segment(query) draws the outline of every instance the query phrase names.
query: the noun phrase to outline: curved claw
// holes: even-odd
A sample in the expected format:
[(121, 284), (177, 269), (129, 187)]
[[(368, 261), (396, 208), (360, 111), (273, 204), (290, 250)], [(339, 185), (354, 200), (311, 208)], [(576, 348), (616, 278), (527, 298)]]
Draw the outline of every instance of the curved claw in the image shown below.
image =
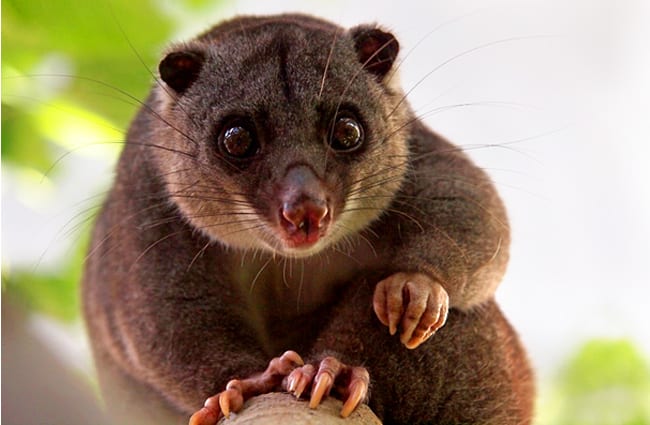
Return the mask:
[(361, 403), (365, 399), (367, 392), (367, 386), (360, 382), (358, 382), (353, 384), (352, 389), (341, 410), (340, 415), (344, 418), (348, 417)]
[(316, 408), (324, 396), (329, 394), (334, 384), (335, 379), (338, 377), (341, 371), (345, 366), (336, 358), (328, 356), (321, 361), (318, 371), (314, 379), (314, 385), (310, 400), (310, 408)]
[(317, 407), (320, 403), (323, 397), (331, 391), (334, 381), (329, 374), (322, 374), (316, 378), (314, 387), (312, 391), (310, 400), (309, 407), (313, 409)]

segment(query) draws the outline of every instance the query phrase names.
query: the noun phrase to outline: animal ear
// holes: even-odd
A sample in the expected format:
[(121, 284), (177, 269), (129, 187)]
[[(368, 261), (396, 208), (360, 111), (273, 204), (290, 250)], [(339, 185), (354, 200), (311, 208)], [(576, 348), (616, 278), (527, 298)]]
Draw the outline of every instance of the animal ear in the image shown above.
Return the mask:
[(166, 84), (178, 93), (182, 93), (191, 86), (192, 83), (197, 79), (204, 62), (204, 56), (200, 53), (188, 51), (180, 51), (170, 53), (160, 62), (159, 67), (160, 76)]
[(391, 33), (385, 32), (377, 28), (368, 26), (360, 26), (351, 29), (351, 32), (359, 60), (367, 71), (377, 76), (378, 80), (381, 81), (392, 67), (399, 51), (399, 44), (397, 40)]

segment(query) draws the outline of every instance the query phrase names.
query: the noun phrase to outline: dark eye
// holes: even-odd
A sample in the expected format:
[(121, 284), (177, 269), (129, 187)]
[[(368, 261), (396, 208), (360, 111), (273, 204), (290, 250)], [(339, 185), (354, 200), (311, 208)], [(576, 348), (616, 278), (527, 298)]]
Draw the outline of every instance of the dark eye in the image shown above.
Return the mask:
[(351, 151), (357, 148), (362, 144), (364, 135), (363, 128), (359, 122), (348, 116), (338, 117), (334, 125), (331, 134), (330, 146), (337, 151)]
[(219, 138), (219, 142), (223, 150), (230, 156), (238, 158), (247, 158), (257, 153), (259, 147), (254, 133), (248, 124), (240, 123), (226, 125)]

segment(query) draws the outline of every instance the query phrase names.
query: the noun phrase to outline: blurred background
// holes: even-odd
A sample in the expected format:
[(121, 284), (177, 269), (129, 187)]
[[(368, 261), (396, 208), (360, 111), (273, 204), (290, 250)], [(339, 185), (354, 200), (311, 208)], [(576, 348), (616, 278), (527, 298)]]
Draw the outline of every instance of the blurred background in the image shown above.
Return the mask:
[(513, 233), (511, 264), (497, 298), (527, 346), (536, 369), (539, 387), (536, 424), (650, 424), (650, 316), (646, 305), (650, 297), (650, 52), (650, 3), (643, 0), (542, 0), (422, 1), (278, 0), (273, 2), (222, 0), (148, 1), (2, 0), (2, 421), (7, 424), (102, 424), (92, 366), (79, 312), (78, 285), (91, 223), (112, 180), (114, 165), (129, 122), (151, 86), (162, 49), (171, 41), (187, 39), (223, 19), (238, 14), (302, 11), (324, 17), (346, 26), (376, 21), (395, 33), (401, 43), (400, 73), (414, 110), (435, 130), (464, 148), (493, 178), (509, 209)]

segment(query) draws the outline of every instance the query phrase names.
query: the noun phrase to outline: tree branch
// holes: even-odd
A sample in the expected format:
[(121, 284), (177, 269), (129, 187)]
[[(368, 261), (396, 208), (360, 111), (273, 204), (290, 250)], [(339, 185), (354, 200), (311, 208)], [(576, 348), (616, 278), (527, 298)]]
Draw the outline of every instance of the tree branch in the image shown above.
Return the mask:
[(309, 409), (307, 400), (297, 400), (294, 396), (284, 393), (271, 393), (255, 397), (246, 402), (243, 409), (238, 414), (231, 414), (230, 418), (221, 420), (218, 425), (278, 425), (282, 424), (313, 425), (381, 425), (381, 421), (377, 418), (367, 405), (361, 405), (347, 418), (341, 418), (339, 413), (342, 407), (342, 402), (331, 397), (326, 398), (316, 409)]

